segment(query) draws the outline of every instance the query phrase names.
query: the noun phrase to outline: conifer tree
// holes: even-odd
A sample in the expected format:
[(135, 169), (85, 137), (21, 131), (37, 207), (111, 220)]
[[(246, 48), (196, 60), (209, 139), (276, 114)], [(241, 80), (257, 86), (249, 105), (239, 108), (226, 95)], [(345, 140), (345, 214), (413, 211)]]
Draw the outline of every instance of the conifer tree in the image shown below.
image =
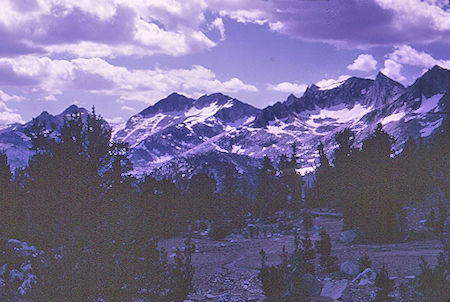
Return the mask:
[(23, 220), (21, 216), (23, 214), (20, 208), (19, 200), (17, 198), (14, 184), (11, 179), (12, 175), (10, 167), (6, 153), (2, 151), (0, 153), (0, 222), (0, 236), (8, 238), (15, 238), (19, 233)]
[(334, 165), (335, 169), (334, 180), (336, 196), (338, 204), (342, 211), (344, 216), (344, 228), (351, 228), (355, 226), (356, 222), (353, 218), (357, 215), (355, 203), (358, 201), (358, 188), (355, 179), (356, 176), (355, 171), (356, 167), (355, 162), (355, 154), (357, 153), (357, 149), (353, 147), (355, 139), (355, 134), (349, 129), (347, 128), (342, 131), (337, 133), (335, 137), (338, 147), (335, 151), (334, 156)]
[(276, 178), (277, 171), (276, 170), (268, 156), (266, 155), (263, 160), (262, 166), (258, 173), (258, 185), (255, 199), (253, 212), (257, 217), (262, 218), (274, 213), (282, 208), (282, 204), (284, 200), (280, 199), (280, 191), (282, 189)]
[(335, 200), (335, 188), (334, 183), (333, 168), (330, 164), (328, 159), (324, 151), (324, 146), (322, 142), (318, 145), (319, 159), (319, 166), (316, 168), (315, 173), (316, 179), (312, 191), (312, 200), (309, 201), (309, 207), (316, 207), (329, 206), (331, 202)]
[(216, 181), (212, 175), (210, 176), (204, 173), (200, 173), (193, 175), (189, 182), (190, 208), (190, 213), (192, 218), (203, 219), (214, 219), (217, 214), (216, 207), (216, 199), (214, 193), (216, 189)]

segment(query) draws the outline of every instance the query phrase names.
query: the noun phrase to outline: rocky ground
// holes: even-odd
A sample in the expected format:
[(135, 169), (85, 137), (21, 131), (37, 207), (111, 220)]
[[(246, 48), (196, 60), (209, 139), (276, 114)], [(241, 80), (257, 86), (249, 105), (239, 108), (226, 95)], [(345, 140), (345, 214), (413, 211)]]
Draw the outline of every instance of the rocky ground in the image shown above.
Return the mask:
[[(301, 235), (309, 233), (313, 241), (319, 240), (319, 229), (323, 226), (332, 238), (332, 255), (337, 256), (340, 265), (349, 260), (356, 262), (361, 255), (367, 254), (372, 262), (372, 268), (375, 272), (383, 266), (387, 268), (389, 275), (395, 282), (396, 286), (409, 281), (420, 271), (419, 266), (421, 255), (431, 264), (435, 266), (437, 256), (444, 250), (442, 244), (438, 237), (428, 234), (425, 225), (425, 218), (429, 210), (408, 208), (408, 222), (412, 230), (421, 235), (410, 238), (403, 242), (392, 244), (363, 244), (355, 243), (345, 244), (339, 241), (343, 226), (341, 217), (332, 214), (315, 211), (314, 226), (310, 231), (305, 231), (301, 224), (301, 219), (291, 216), (275, 219), (272, 224), (256, 224), (255, 227), (260, 231), (256, 238), (250, 238), (245, 229), (234, 233), (222, 240), (216, 241), (209, 239), (204, 232), (196, 235), (193, 241), (196, 247), (193, 257), (194, 275), (194, 289), (188, 298), (194, 301), (263, 301), (265, 297), (262, 292), (261, 284), (257, 277), (261, 263), (259, 252), (264, 249), (268, 257), (269, 264), (279, 263), (280, 259), (279, 255), (284, 245), (289, 253), (294, 248), (294, 231)], [(370, 301), (374, 294), (376, 288), (372, 282), (353, 282), (355, 275), (351, 276), (340, 272), (330, 275), (319, 271), (317, 277), (322, 284), (334, 288), (341, 286), (348, 287), (345, 291), (345, 300), (356, 301)], [(161, 240), (161, 244), (171, 255), (175, 248), (183, 246), (183, 238)], [(292, 226), (292, 230), (286, 232), (279, 229), (280, 223)], [(395, 300), (400, 301), (398, 290), (392, 293)], [(318, 301), (333, 301), (328, 298), (322, 297)]]

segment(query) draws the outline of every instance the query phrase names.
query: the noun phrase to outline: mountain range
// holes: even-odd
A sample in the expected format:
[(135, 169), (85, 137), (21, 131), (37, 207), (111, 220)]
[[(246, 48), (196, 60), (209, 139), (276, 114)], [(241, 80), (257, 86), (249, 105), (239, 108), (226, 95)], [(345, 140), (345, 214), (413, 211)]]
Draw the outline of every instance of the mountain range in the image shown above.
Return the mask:
[[(226, 167), (232, 165), (241, 173), (253, 173), (260, 163), (260, 159), (266, 154), (275, 159), (284, 154), (290, 154), (293, 141), (297, 143), (302, 173), (313, 171), (317, 157), (317, 145), (323, 141), (327, 153), (331, 156), (335, 143), (335, 134), (347, 127), (355, 131), (357, 145), (371, 133), (380, 122), (385, 130), (396, 138), (394, 148), (398, 153), (409, 136), (427, 138), (440, 128), (444, 119), (448, 117), (450, 100), (450, 70), (435, 66), (420, 77), (410, 86), (406, 87), (381, 73), (373, 80), (353, 77), (327, 88), (310, 85), (301, 97), (291, 95), (283, 102), (278, 102), (263, 109), (259, 109), (231, 97), (217, 93), (195, 99), (174, 93), (134, 115), (125, 123), (113, 128), (113, 140), (127, 142), (130, 147), (130, 157), (134, 165), (136, 175), (152, 174), (161, 177), (182, 177), (201, 171), (221, 175)], [(0, 130), (0, 147), (6, 151), (11, 167), (24, 167), (32, 153), (29, 149), (30, 143), (24, 132), (31, 122), (23, 124), (14, 124)], [(72, 105), (60, 114), (54, 116), (44, 111), (36, 118), (47, 121), (47, 125), (57, 131), (66, 116), (77, 111), (87, 114), (86, 109)]]

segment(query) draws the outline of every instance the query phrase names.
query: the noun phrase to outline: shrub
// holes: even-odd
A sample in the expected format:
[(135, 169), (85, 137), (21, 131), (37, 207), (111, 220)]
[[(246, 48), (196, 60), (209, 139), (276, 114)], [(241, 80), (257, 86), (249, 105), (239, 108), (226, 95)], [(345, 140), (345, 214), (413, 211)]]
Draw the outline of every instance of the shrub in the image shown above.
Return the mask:
[(319, 259), (319, 260), (321, 267), (325, 268), (325, 271), (329, 273), (339, 271), (338, 260), (339, 259), (335, 256), (327, 255), (321, 255)]
[(301, 241), (303, 249), (303, 250), (297, 248), (294, 252), (302, 251), (306, 260), (313, 260), (315, 257), (315, 252), (313, 248), (313, 244), (310, 238), (309, 234), (305, 233), (304, 237)]
[(394, 288), (394, 284), (392, 280), (390, 280), (388, 273), (384, 266), (377, 273), (375, 284), (381, 290), (377, 293), (377, 297), (376, 301), (385, 301), (388, 299), (388, 295)]
[(263, 249), (260, 253), (261, 257), (261, 269), (258, 277), (262, 284), (263, 291), (269, 301), (311, 301), (312, 294), (315, 279), (312, 275), (314, 272), (314, 265), (311, 260), (311, 249), (308, 242), (309, 238), (305, 238), (302, 243), (304, 242), (304, 248), (300, 248), (300, 240), (296, 235), (295, 244), (295, 248), (291, 256), (287, 253), (284, 246), (281, 255), (281, 263), (277, 265), (266, 266), (266, 255)]
[(331, 239), (329, 235), (324, 228), (320, 231), (320, 239), (317, 243), (317, 245), (316, 249), (319, 254), (324, 255), (330, 255), (332, 246)]
[(444, 255), (442, 252), (438, 258), (438, 264), (433, 268), (427, 263), (423, 257), (421, 257), (421, 263), (419, 264), (421, 272), (417, 277), (418, 283), (416, 287), (416, 291), (422, 302), (423, 301), (448, 301), (450, 298), (450, 284), (448, 271), (449, 269), (448, 261), (446, 260)]
[(211, 224), (211, 228), (209, 232), (209, 236), (214, 240), (219, 240), (223, 239), (232, 233), (232, 225), (228, 223), (224, 222), (214, 222)]
[(364, 255), (360, 256), (358, 260), (358, 263), (361, 269), (361, 272), (368, 268), (371, 268), (372, 263), (367, 253), (364, 253)]
[(310, 230), (313, 226), (313, 221), (312, 216), (310, 212), (305, 210), (303, 213), (303, 219), (302, 224), (305, 229), (306, 230)]
[(316, 249), (319, 254), (321, 255), (319, 259), (321, 267), (325, 268), (325, 269), (328, 273), (334, 272), (339, 270), (338, 263), (338, 258), (334, 256), (331, 256), (331, 250), (332, 246), (331, 239), (329, 235), (326, 231), (325, 229), (322, 229), (320, 233), (320, 239), (317, 243)]
[(273, 266), (275, 265), (267, 266), (265, 261), (267, 260), (265, 251), (263, 249), (260, 251), (262, 266), (258, 276), (262, 284), (262, 289), (265, 296), (269, 298), (272, 297), (281, 297), (282, 291), (285, 286), (285, 282), (284, 278), (288, 272), (282, 270), (286, 267), (282, 265)]
[(77, 249), (64, 249), (60, 251), (48, 251), (35, 259), (32, 264), (37, 280), (37, 285), (32, 287), (30, 297), (32, 301), (133, 301), (139, 300), (160, 301), (183, 301), (191, 289), (193, 273), (191, 258), (193, 247), (189, 236), (185, 242), (185, 250), (176, 249), (173, 263), (168, 261), (167, 253), (162, 249), (157, 249), (158, 239), (153, 239), (145, 243), (130, 244), (120, 245), (120, 249), (110, 246), (110, 250), (102, 249), (104, 255), (95, 253), (93, 248), (81, 250)]

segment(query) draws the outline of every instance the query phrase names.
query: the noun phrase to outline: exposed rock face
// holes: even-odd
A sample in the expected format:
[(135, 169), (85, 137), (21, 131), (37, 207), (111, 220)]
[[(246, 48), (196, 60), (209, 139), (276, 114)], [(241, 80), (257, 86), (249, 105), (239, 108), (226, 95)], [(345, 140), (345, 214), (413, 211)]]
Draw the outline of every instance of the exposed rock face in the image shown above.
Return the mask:
[[(427, 138), (441, 128), (450, 106), (450, 70), (435, 66), (415, 81), (413, 85), (406, 87), (380, 73), (373, 80), (352, 77), (332, 87), (320, 88), (312, 84), (301, 97), (291, 95), (283, 102), (276, 103), (261, 110), (218, 92), (195, 99), (174, 93), (133, 116), (126, 122), (113, 130), (113, 140), (128, 142), (136, 176), (153, 173), (156, 177), (178, 178), (201, 171), (218, 176), (223, 175), (223, 169), (216, 166), (235, 166), (240, 173), (247, 172), (249, 177), (260, 164), (260, 159), (267, 155), (276, 160), (283, 154), (290, 154), (292, 142), (296, 142), (302, 172), (312, 171), (317, 157), (316, 148), (320, 141), (324, 143), (326, 151), (330, 157), (335, 146), (335, 134), (347, 127), (356, 132), (356, 147), (375, 130), (377, 123), (382, 123), (385, 130), (397, 139), (394, 148), (396, 152), (400, 151), (404, 142), (409, 136)], [(24, 133), (26, 125), (15, 124), (0, 130), (0, 148), (5, 149), (12, 167), (24, 167), (32, 153), (29, 149), (30, 142)], [(85, 109), (72, 106), (56, 117), (44, 111), (37, 119), (46, 120), (49, 127), (61, 125), (63, 118), (73, 112)]]

